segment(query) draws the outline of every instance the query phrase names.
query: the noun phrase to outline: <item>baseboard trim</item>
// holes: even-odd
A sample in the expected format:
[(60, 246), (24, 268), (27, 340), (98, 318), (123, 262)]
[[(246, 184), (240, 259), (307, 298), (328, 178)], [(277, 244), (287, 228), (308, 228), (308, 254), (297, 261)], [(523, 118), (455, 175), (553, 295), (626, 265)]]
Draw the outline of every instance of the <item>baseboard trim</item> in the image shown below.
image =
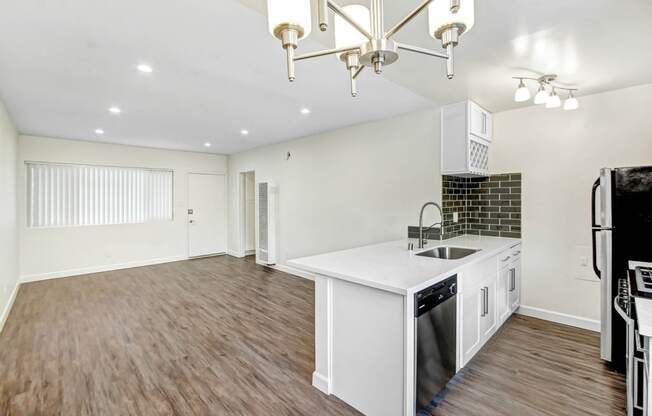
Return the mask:
[(270, 267), (283, 272), (289, 274), (306, 279), (314, 281), (315, 280), (314, 275), (313, 275), (309, 273), (293, 267), (285, 265), (278, 264)]
[(598, 332), (600, 331), (600, 321), (548, 310), (524, 305), (522, 305), (517, 309), (516, 313), (527, 316), (538, 318), (562, 324), (576, 327)]
[(245, 256), (254, 255), (256, 254), (256, 250), (254, 249), (250, 249), (252, 250), (246, 250), (245, 252)]
[(105, 265), (66, 270), (39, 274), (23, 275), (20, 279), (21, 283), (33, 282), (52, 279), (76, 276), (80, 275), (103, 272), (130, 268), (146, 266), (186, 260), (189, 259), (185, 256), (171, 256), (173, 257), (159, 258)]
[(18, 292), (20, 286), (20, 282), (17, 282), (14, 287), (6, 305), (0, 317), (0, 333), (1, 333), (8, 318), (12, 308)]
[(312, 377), (312, 385), (319, 390), (327, 395), (330, 394), (329, 389), (329, 381), (327, 378), (320, 374), (315, 371), (314, 370)]
[(227, 255), (232, 256), (238, 258), (243, 258), (244, 256), (245, 255), (240, 252), (235, 250), (228, 249), (230, 250), (227, 250)]

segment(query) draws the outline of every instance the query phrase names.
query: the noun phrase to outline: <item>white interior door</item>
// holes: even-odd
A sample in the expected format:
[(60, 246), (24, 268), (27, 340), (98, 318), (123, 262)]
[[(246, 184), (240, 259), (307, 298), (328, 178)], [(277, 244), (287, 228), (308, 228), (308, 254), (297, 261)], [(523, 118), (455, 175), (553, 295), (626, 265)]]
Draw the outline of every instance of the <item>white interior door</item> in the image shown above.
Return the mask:
[(204, 174), (189, 174), (189, 204), (188, 208), (189, 232), (189, 256), (194, 257), (214, 254), (225, 253), (227, 246), (226, 201), (226, 183), (224, 175)]

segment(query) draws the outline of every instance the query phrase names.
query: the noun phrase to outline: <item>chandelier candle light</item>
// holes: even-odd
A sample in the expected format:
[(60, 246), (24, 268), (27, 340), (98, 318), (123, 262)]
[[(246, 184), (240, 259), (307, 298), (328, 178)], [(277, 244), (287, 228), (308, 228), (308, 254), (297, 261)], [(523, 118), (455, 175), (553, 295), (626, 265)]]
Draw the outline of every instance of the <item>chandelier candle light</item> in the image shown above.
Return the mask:
[[(539, 87), (534, 98), (534, 104), (544, 104), (547, 109), (557, 108), (561, 106), (561, 100), (556, 90), (568, 91), (568, 98), (564, 101), (563, 110), (575, 110), (579, 108), (579, 103), (573, 92), (579, 90), (576, 88), (564, 87), (553, 82), (558, 78), (556, 74), (547, 74), (538, 78), (524, 77), (514, 77), (512, 78), (520, 81), (514, 96), (515, 102), (523, 102), (528, 101), (531, 97), (530, 91), (523, 80), (535, 81), (539, 83)], [(549, 94), (547, 87), (552, 90)]]
[[(267, 0), (269, 32), (281, 41), (282, 47), (286, 50), (288, 78), (290, 82), (295, 80), (295, 62), (307, 59), (330, 55), (336, 55), (345, 65), (350, 77), (352, 96), (357, 96), (356, 79), (365, 66), (373, 67), (376, 74), (381, 74), (384, 67), (398, 61), (400, 49), (443, 59), (447, 61), (447, 78), (452, 79), (454, 75), (454, 47), (458, 45), (460, 36), (470, 30), (474, 24), (474, 0), (424, 0), (393, 27), (385, 32), (383, 0), (371, 0), (371, 9), (361, 5), (352, 5), (341, 7), (332, 0), (317, 0), (319, 27), (322, 32), (328, 30), (328, 12), (335, 14), (335, 48), (298, 55), (294, 54), (300, 40), (306, 38), (311, 32), (311, 0)], [(393, 40), (394, 35), (410, 22), (428, 7), (429, 32), (432, 37), (440, 40), (445, 53), (402, 43)]]

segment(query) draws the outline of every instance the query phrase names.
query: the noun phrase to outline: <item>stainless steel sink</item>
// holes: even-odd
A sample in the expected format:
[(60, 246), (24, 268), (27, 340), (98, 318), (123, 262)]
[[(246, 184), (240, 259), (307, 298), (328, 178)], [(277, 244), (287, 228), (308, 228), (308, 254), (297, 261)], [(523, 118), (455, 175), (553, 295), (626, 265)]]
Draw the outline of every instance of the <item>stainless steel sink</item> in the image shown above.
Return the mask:
[(418, 253), (417, 256), (421, 256), (426, 257), (442, 259), (449, 259), (451, 260), (460, 259), (470, 255), (481, 250), (473, 249), (456, 247), (444, 246), (440, 246)]

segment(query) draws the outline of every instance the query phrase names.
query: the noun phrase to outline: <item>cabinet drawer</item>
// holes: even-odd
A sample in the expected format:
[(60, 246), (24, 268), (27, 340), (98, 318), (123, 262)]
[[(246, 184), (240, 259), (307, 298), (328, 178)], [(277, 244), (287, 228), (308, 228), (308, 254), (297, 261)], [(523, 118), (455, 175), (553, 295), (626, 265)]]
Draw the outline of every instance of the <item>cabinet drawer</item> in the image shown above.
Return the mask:
[(519, 245), (515, 246), (510, 249), (511, 255), (513, 260), (519, 259), (521, 257), (522, 247), (520, 243)]
[(464, 292), (465, 293), (480, 286), (481, 282), (488, 276), (496, 273), (495, 264), (495, 258), (491, 258), (476, 264), (467, 267), (460, 273), (462, 282), (461, 287)]
[(508, 267), (513, 260), (514, 258), (512, 250), (510, 249), (511, 250), (506, 250), (499, 254), (497, 258), (498, 260), (498, 266), (499, 270), (503, 269)]

